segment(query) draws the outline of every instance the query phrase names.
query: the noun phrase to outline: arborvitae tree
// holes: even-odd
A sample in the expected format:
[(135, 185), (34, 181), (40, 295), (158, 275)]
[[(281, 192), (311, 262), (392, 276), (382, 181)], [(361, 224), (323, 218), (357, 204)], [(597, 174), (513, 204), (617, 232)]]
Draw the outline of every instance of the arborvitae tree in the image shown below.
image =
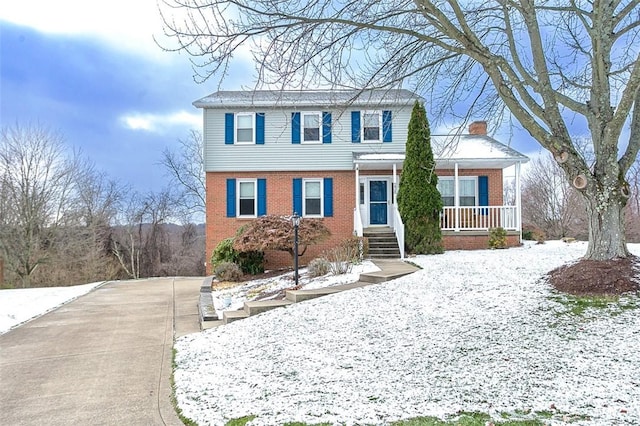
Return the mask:
[(441, 196), (437, 188), (437, 177), (435, 173), (435, 164), (430, 139), (430, 130), (424, 105), (417, 101), (414, 105), (408, 128), (408, 134), (406, 146), (406, 157), (404, 163), (397, 196), (398, 208), (405, 226), (405, 244), (408, 251), (415, 253), (429, 254), (442, 253), (443, 249), (439, 217), (442, 207)]

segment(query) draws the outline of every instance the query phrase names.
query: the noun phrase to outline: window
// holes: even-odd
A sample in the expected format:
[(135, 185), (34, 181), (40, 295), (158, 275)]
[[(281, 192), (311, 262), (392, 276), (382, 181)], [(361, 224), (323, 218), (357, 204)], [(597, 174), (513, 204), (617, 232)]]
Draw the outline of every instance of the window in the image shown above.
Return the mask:
[(256, 181), (239, 181), (238, 184), (238, 208), (239, 216), (256, 216), (256, 202), (257, 198), (256, 193)]
[(303, 188), (303, 197), (304, 201), (303, 216), (322, 216), (322, 180), (306, 180), (305, 178)]
[[(459, 177), (459, 206), (476, 206), (477, 194), (477, 177)], [(437, 186), (442, 198), (443, 206), (455, 206), (455, 182), (453, 177), (440, 177)]]
[(469, 179), (461, 178), (463, 179), (459, 179), (459, 206), (476, 206), (476, 182), (475, 178)]
[(321, 113), (302, 113), (303, 131), (303, 142), (314, 142), (319, 143), (321, 134)]
[(315, 178), (311, 179), (293, 178), (293, 207), (292, 211), (307, 217), (333, 217), (333, 177), (326, 177), (324, 178)]
[(362, 143), (360, 142), (370, 143), (381, 142), (388, 143), (392, 142), (393, 137), (392, 124), (392, 111), (388, 110), (382, 111), (351, 111), (351, 143)]
[(236, 116), (236, 139), (237, 143), (253, 143), (254, 141), (253, 134), (254, 136), (254, 114), (250, 113), (237, 113)]
[(380, 137), (381, 131), (381, 116), (380, 112), (363, 112), (363, 142), (378, 142), (382, 139)]
[(332, 143), (332, 134), (331, 130), (332, 122), (332, 116), (331, 112), (326, 111), (324, 112), (291, 112), (291, 140), (292, 144), (298, 144), (302, 143), (311, 144), (315, 144), (319, 143), (328, 144)]

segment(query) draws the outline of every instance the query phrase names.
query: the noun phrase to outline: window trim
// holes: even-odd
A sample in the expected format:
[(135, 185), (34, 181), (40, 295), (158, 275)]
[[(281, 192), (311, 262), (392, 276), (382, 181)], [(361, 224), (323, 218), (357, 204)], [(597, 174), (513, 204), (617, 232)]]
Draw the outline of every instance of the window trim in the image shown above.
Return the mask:
[[(453, 189), (453, 196), (452, 194), (454, 204), (451, 206), (443, 206), (446, 207), (453, 207), (457, 206), (462, 207), (479, 207), (479, 193), (478, 176), (458, 176), (459, 181), (474, 181), (474, 200), (475, 204), (472, 206), (462, 206), (460, 203), (461, 194), (459, 193), (457, 194), (457, 198), (456, 200), (455, 185), (455, 176), (442, 176), (438, 178), (439, 182), (446, 180), (454, 182)], [(445, 198), (442, 194), (441, 192), (441, 198)], [(437, 190), (440, 191), (440, 189)]]
[[(258, 179), (236, 179), (236, 210), (237, 212), (236, 217), (241, 218), (256, 218), (258, 213)], [(254, 215), (245, 215), (241, 214), (241, 203), (242, 197), (240, 187), (242, 183), (253, 183), (253, 189), (254, 211)]]
[[(316, 218), (320, 218), (324, 217), (324, 178), (302, 178), (302, 217)], [(306, 201), (307, 200), (306, 193), (306, 183), (311, 183), (314, 182), (320, 184), (319, 194), (320, 204), (320, 214), (306, 214)]]
[[(322, 112), (318, 111), (300, 111), (300, 140), (301, 144), (323, 144), (323, 116)], [(309, 141), (305, 140), (305, 116), (309, 116), (307, 115), (312, 115), (318, 117), (318, 140), (314, 141)]]
[[(234, 137), (236, 144), (246, 145), (255, 144), (257, 143), (256, 138), (256, 113), (252, 112), (238, 112), (234, 114)], [(240, 117), (244, 117), (245, 116), (250, 116), (252, 121), (251, 128), (251, 141), (240, 141), (238, 137), (238, 130), (241, 130), (238, 126), (238, 122)]]
[[(360, 135), (362, 143), (383, 143), (383, 110), (363, 110), (361, 113), (361, 122)], [(365, 117), (368, 113), (369, 115), (374, 114), (378, 114), (378, 139), (365, 139), (365, 124), (366, 120)]]

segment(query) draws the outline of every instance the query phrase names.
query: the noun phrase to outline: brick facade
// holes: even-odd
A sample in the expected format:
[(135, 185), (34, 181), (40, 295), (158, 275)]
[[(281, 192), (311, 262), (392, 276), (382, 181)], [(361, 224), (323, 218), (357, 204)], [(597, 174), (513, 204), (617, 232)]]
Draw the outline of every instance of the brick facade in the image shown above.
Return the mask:
[[(272, 215), (292, 215), (293, 201), (292, 182), (294, 178), (318, 178), (333, 177), (333, 217), (324, 218), (325, 225), (330, 229), (332, 235), (322, 243), (308, 248), (304, 255), (300, 259), (300, 264), (304, 265), (324, 251), (337, 245), (346, 238), (353, 234), (353, 212), (355, 204), (355, 171), (319, 171), (317, 172), (237, 172), (232, 174), (208, 172), (206, 176), (207, 194), (206, 233), (207, 272), (211, 274), (209, 259), (216, 245), (223, 239), (234, 236), (238, 228), (252, 220), (247, 218), (232, 218), (226, 217), (226, 178), (247, 179), (265, 178), (266, 182), (267, 214)], [(267, 262), (265, 268), (272, 269), (291, 266), (291, 258), (287, 252), (265, 252)]]
[[(291, 215), (293, 207), (292, 182), (294, 178), (333, 178), (333, 216), (323, 218), (332, 235), (322, 243), (308, 248), (299, 264), (304, 265), (327, 249), (337, 246), (342, 241), (353, 234), (353, 218), (356, 194), (354, 171), (336, 171), (286, 172), (207, 172), (206, 177), (207, 199), (206, 222), (206, 240), (207, 272), (212, 273), (209, 260), (214, 249), (221, 240), (234, 236), (238, 229), (252, 219), (248, 218), (226, 217), (226, 182), (227, 178), (244, 179), (266, 179), (266, 191), (267, 215)], [(479, 249), (488, 247), (488, 233), (457, 233), (445, 232), (443, 238), (445, 249)], [(503, 192), (502, 169), (467, 169), (459, 171), (459, 176), (488, 176), (489, 190), (489, 205), (503, 205)], [(273, 269), (291, 266), (291, 259), (288, 253), (272, 251), (265, 253), (266, 268)], [(391, 170), (362, 170), (360, 176), (392, 176)], [(519, 235), (508, 235), (509, 246), (519, 245)], [(453, 170), (437, 170), (438, 176), (453, 176)]]

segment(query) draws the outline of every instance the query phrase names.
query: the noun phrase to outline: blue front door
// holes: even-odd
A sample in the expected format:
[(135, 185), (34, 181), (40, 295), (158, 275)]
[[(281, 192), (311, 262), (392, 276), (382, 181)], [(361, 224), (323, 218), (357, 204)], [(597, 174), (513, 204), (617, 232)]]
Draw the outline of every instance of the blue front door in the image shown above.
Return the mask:
[(370, 213), (369, 218), (370, 225), (388, 225), (388, 206), (387, 185), (387, 181), (383, 180), (371, 180), (369, 183), (369, 203)]

